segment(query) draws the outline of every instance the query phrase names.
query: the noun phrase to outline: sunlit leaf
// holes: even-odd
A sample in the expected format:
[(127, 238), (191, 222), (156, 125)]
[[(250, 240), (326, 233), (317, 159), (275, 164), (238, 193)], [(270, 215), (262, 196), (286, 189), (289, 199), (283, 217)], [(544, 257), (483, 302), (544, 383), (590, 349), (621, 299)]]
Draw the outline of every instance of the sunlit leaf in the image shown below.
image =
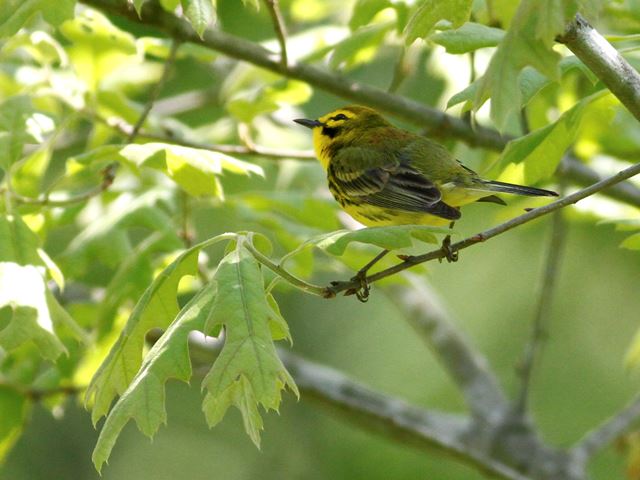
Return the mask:
[(351, 30), (355, 30), (370, 23), (374, 16), (382, 10), (391, 6), (392, 4), (391, 0), (356, 0), (349, 22), (349, 26)]
[(0, 104), (0, 167), (6, 170), (10, 167), (22, 157), (23, 147), (25, 143), (30, 137), (27, 132), (27, 122), (34, 110), (30, 98), (26, 96), (21, 95), (8, 98)]
[(498, 175), (508, 164), (524, 162), (525, 182), (530, 183), (535, 183), (542, 179), (548, 178), (553, 174), (566, 150), (575, 140), (583, 114), (589, 105), (607, 95), (608, 91), (604, 90), (585, 98), (561, 115), (557, 121), (510, 142), (492, 169), (493, 174)]
[(101, 417), (106, 415), (113, 400), (118, 395), (122, 395), (129, 386), (140, 369), (145, 335), (152, 328), (166, 329), (180, 312), (176, 296), (179, 282), (185, 275), (196, 275), (198, 255), (201, 249), (209, 245), (234, 238), (232, 235), (217, 237), (186, 250), (158, 275), (139, 300), (126, 325), (107, 357), (95, 374), (86, 393), (86, 401), (93, 401), (92, 418), (94, 425)]
[(84, 81), (91, 91), (95, 91), (102, 80), (119, 68), (123, 68), (129, 63), (139, 61), (134, 37), (113, 25), (102, 13), (86, 8), (81, 14), (66, 22), (60, 27), (60, 31), (72, 43), (67, 49), (71, 61), (75, 68), (77, 75)]
[(508, 117), (513, 113), (517, 112), (521, 103), (521, 96), (518, 81), (521, 70), (528, 65), (532, 66), (544, 75), (553, 80), (557, 79), (559, 74), (558, 63), (560, 55), (551, 49), (546, 42), (541, 42), (536, 33), (537, 4), (536, 0), (523, 0), (520, 4), (508, 32), (495, 52), (485, 73), (479, 83), (474, 100), (474, 106), (476, 110), (491, 96), (491, 117), (499, 130), (504, 131)]
[(433, 0), (422, 0), (417, 9), (409, 21), (405, 29), (406, 44), (411, 44), (418, 38), (423, 38), (429, 35), (438, 21), (443, 20), (448, 20), (454, 28), (460, 27), (465, 22), (469, 19), (473, 0), (451, 0), (447, 1)]
[[(5, 310), (5, 314), (9, 313), (10, 319), (0, 331), (0, 347), (10, 351), (28, 342), (34, 342), (43, 357), (53, 361), (67, 350), (54, 332), (54, 321), (51, 314), (50, 307), (46, 293), (47, 292), (42, 273), (34, 265), (21, 265), (11, 262), (0, 262), (0, 309)], [(12, 312), (6, 311), (7, 306)]]
[(202, 38), (202, 34), (215, 20), (216, 14), (212, 0), (181, 0), (181, 3), (183, 10), (185, 16), (191, 24), (198, 35)]
[(43, 18), (49, 23), (56, 26), (65, 20), (73, 17), (73, 11), (75, 4), (75, 0), (57, 0), (54, 5), (51, 0), (4, 0), (0, 9), (0, 38), (12, 36), (30, 20), (36, 14), (41, 13)]
[[(103, 463), (107, 461), (111, 451), (122, 429), (130, 419), (134, 419), (139, 429), (146, 435), (151, 437), (166, 420), (164, 383), (172, 377), (186, 382), (191, 378), (191, 364), (188, 345), (188, 334), (194, 330), (202, 330), (216, 291), (208, 285), (186, 305), (166, 331), (146, 355), (138, 371), (141, 350), (137, 353), (138, 360), (131, 365), (126, 365), (130, 375), (135, 375), (135, 379), (122, 379), (128, 386), (109, 414), (100, 434), (92, 456), (94, 464), (99, 472)], [(98, 386), (101, 378), (96, 375), (88, 392), (98, 388), (96, 395), (101, 394), (104, 387)], [(109, 375), (109, 382), (113, 383), (118, 372), (113, 369), (103, 371), (103, 375)], [(96, 397), (96, 404), (93, 408), (92, 416), (95, 422), (96, 410), (104, 404)], [(177, 306), (171, 306), (172, 317), (164, 319), (171, 321), (177, 312)], [(125, 359), (117, 360), (110, 355), (108, 359), (125, 366)], [(175, 297), (175, 291), (167, 292), (167, 296)], [(124, 348), (121, 339), (116, 346), (120, 344)], [(150, 303), (147, 308), (155, 308)], [(170, 304), (176, 303), (174, 298)], [(163, 300), (168, 302), (169, 298)]]
[(330, 59), (329, 64), (332, 68), (336, 68), (343, 64), (348, 67), (356, 65), (365, 61), (377, 51), (381, 42), (384, 37), (393, 27), (392, 23), (387, 22), (359, 28), (348, 37), (335, 45)]
[(621, 243), (621, 247), (632, 250), (640, 250), (640, 233), (635, 234), (628, 237)]
[(119, 152), (121, 156), (139, 166), (145, 166), (160, 170), (181, 186), (185, 191), (194, 196), (222, 196), (222, 190), (217, 178), (225, 171), (247, 175), (251, 173), (262, 175), (262, 169), (257, 165), (242, 161), (221, 153), (205, 150), (160, 143), (149, 143), (141, 145), (135, 144), (126, 146)]

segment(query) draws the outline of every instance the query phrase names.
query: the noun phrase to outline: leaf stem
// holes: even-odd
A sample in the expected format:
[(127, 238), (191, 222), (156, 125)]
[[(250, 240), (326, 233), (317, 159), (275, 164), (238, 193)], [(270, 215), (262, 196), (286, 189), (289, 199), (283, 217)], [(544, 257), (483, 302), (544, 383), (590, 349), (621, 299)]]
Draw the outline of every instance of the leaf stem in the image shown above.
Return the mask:
[(288, 282), (299, 289), (318, 296), (322, 296), (326, 295), (326, 289), (323, 287), (309, 283), (295, 276), (260, 252), (253, 246), (251, 239), (251, 235), (248, 236), (248, 241), (244, 242), (244, 247), (248, 249), (256, 259), (259, 262), (268, 268)]
[(141, 114), (128, 136), (127, 143), (133, 143), (143, 125), (151, 111), (155, 102), (156, 101), (170, 74), (174, 67), (178, 49), (181, 43), (180, 41), (174, 38), (172, 42), (170, 52), (168, 57), (164, 64), (163, 70), (160, 78), (152, 90)]

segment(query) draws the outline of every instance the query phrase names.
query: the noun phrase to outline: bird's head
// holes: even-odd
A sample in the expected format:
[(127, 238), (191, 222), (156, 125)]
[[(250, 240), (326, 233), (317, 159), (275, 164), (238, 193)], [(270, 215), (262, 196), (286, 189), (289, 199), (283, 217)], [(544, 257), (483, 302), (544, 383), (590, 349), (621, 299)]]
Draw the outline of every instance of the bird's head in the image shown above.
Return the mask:
[(376, 111), (367, 107), (353, 105), (340, 108), (324, 115), (315, 120), (307, 119), (296, 119), (293, 121), (313, 130), (315, 151), (324, 167), (331, 158), (325, 158), (333, 154), (329, 151), (331, 146), (340, 147), (345, 146), (363, 137), (371, 129), (378, 127), (387, 127), (391, 125)]

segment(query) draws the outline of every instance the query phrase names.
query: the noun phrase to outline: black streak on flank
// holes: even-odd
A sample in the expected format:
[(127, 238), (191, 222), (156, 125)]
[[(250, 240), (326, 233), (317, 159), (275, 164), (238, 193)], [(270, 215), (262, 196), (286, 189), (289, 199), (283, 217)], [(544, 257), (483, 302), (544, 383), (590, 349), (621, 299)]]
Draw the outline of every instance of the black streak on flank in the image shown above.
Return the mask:
[(331, 127), (323, 126), (322, 131), (322, 135), (327, 136), (332, 139), (336, 137), (339, 133), (341, 129), (338, 127)]

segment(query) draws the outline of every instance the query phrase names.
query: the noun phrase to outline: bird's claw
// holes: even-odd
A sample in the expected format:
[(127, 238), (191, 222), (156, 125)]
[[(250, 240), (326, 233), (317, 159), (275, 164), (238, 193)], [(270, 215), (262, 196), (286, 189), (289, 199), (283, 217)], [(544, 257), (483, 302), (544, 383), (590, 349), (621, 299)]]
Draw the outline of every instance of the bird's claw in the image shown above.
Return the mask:
[(358, 288), (351, 288), (346, 291), (344, 295), (356, 295), (356, 297), (360, 302), (365, 303), (368, 301), (370, 293), (370, 287), (366, 277), (366, 270), (360, 270), (355, 276), (351, 278), (351, 282), (358, 282)]
[(448, 234), (443, 240), (441, 247), (441, 251), (442, 251), (445, 259), (450, 263), (458, 261), (459, 256), (458, 251), (453, 251), (451, 248), (451, 238)]

